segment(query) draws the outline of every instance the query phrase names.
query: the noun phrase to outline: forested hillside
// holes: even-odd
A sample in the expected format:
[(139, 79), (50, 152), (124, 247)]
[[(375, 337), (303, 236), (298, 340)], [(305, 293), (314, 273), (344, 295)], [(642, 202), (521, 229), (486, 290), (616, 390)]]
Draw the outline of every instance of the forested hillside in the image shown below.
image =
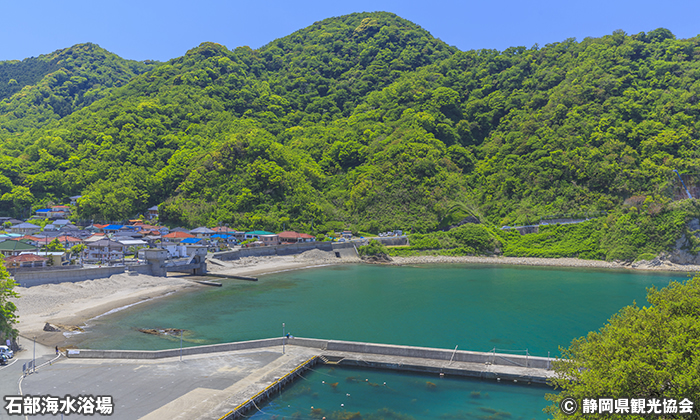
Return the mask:
[[(133, 216), (158, 203), (163, 223), (193, 225), (225, 223), (241, 229), (294, 229), (317, 232), (346, 228), (374, 232), (398, 227), (426, 233), (469, 214), (496, 225), (530, 222), (548, 214), (618, 211), (631, 196), (653, 215), (667, 210), (675, 186), (673, 169), (686, 174), (698, 172), (699, 39), (678, 40), (665, 28), (630, 36), (620, 31), (601, 38), (565, 41), (541, 47), (460, 51), (431, 36), (427, 31), (390, 13), (361, 13), (324, 20), (256, 50), (205, 43), (163, 64), (127, 62), (89, 44), (55, 53), (29, 72), (31, 60), (0, 65), (0, 76), (8, 80), (14, 71), (28, 74), (0, 90), (0, 136), (3, 155), (0, 165), (0, 210), (20, 216), (31, 205), (37, 206), (82, 194), (77, 213), (84, 218), (115, 220)], [(66, 68), (69, 55), (77, 63)]]

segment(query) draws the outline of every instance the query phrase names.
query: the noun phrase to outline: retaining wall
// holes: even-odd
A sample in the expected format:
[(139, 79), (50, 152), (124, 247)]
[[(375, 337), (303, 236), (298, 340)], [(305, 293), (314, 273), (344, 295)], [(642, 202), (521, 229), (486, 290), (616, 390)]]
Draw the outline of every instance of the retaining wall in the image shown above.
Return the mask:
[(30, 287), (39, 285), (66, 282), (76, 282), (109, 277), (116, 274), (120, 274), (125, 272), (125, 266), (120, 266), (116, 267), (82, 268), (74, 269), (67, 269), (55, 270), (47, 269), (43, 271), (17, 271), (13, 276), (16, 282), (23, 287)]
[(332, 242), (308, 242), (306, 243), (301, 243), (270, 246), (253, 247), (249, 248), (243, 248), (231, 251), (220, 252), (214, 254), (214, 258), (224, 261), (229, 261), (245, 257), (260, 256), (287, 255), (298, 254), (309, 250), (316, 249), (327, 251), (332, 251)]
[(397, 237), (377, 237), (371, 238), (387, 246), (396, 246), (409, 245), (409, 242), (407, 236), (401, 236)]
[(152, 275), (152, 265), (150, 264), (139, 264), (137, 265), (130, 265), (127, 267), (129, 272), (135, 272), (141, 274)]
[[(357, 257), (354, 248), (368, 243), (369, 239), (344, 242), (311, 242), (247, 248), (243, 248), (231, 251), (220, 252), (213, 254), (214, 258), (224, 261), (228, 261), (238, 259), (245, 257), (283, 255), (290, 255), (302, 253), (309, 250), (316, 249), (324, 251), (335, 251), (340, 252), (342, 257)], [(372, 238), (386, 245), (394, 246), (401, 245), (408, 245), (408, 240), (406, 236), (398, 237)], [(347, 252), (342, 252), (353, 248), (353, 253)]]

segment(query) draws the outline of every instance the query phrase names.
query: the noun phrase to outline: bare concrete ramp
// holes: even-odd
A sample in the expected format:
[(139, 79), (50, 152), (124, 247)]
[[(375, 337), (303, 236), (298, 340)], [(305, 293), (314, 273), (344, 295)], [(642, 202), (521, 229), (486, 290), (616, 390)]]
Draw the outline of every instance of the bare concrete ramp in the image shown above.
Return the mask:
[(287, 346), (287, 352), (282, 355), (282, 348), (273, 348), (278, 357), (269, 363), (250, 372), (248, 376), (237, 381), (230, 386), (222, 390), (199, 388), (193, 390), (143, 417), (142, 420), (183, 419), (218, 419), (249, 399), (276, 380), (294, 369), (312, 356), (320, 354), (319, 350), (298, 347), (291, 349)]

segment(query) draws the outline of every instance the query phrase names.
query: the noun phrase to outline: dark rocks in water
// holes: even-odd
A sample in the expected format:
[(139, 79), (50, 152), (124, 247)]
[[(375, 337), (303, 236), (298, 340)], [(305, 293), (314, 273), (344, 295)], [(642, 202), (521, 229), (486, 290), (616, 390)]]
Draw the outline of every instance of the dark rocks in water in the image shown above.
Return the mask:
[(44, 331), (51, 332), (59, 332), (62, 330), (53, 326), (48, 323), (45, 323), (45, 325), (43, 328)]
[(137, 330), (140, 332), (148, 334), (160, 336), (162, 335), (166, 335), (179, 336), (184, 330), (172, 328), (158, 329), (144, 329), (138, 328)]

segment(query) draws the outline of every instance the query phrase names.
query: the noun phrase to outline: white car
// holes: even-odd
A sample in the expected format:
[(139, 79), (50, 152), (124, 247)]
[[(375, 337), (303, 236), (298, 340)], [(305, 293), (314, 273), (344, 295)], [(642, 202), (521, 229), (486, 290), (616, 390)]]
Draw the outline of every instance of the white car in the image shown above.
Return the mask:
[(14, 354), (14, 353), (9, 347), (4, 345), (0, 345), (0, 354), (3, 354), (7, 356), (9, 360), (10, 359), (13, 358)]

